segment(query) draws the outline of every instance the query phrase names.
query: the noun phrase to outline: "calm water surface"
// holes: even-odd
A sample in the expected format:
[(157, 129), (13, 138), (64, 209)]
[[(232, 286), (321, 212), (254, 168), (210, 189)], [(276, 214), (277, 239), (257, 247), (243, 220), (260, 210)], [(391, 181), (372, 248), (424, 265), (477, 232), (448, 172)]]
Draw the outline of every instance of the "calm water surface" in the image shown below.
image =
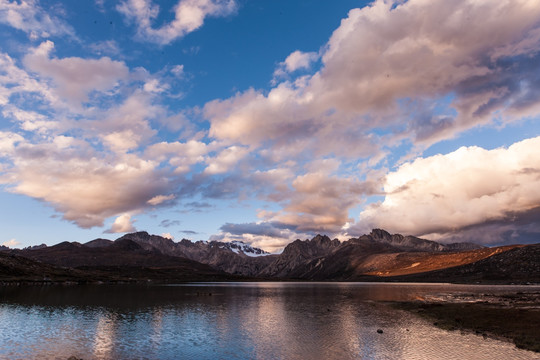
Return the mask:
[[(413, 299), (420, 296), (448, 293), (500, 293), (522, 291), (539, 291), (539, 287), (478, 286), (431, 284), (315, 283), (209, 283), (168, 286), (125, 286), (19, 287), (11, 286), (0, 288), (0, 359), (66, 359), (71, 356), (87, 359), (457, 359), (540, 359), (537, 353), (516, 349), (512, 344), (469, 334), (440, 330), (428, 322), (406, 312), (390, 308), (383, 301)], [(377, 333), (377, 329), (384, 329), (382, 334)]]

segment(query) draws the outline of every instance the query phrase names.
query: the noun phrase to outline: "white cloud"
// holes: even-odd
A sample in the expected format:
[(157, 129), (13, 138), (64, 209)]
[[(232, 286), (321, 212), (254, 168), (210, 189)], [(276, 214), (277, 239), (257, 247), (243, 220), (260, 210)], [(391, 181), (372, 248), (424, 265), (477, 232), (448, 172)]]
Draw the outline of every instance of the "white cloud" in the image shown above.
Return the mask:
[(15, 94), (25, 95), (30, 94), (33, 96), (37, 95), (47, 102), (56, 106), (61, 102), (47, 84), (39, 81), (33, 77), (24, 70), (20, 68), (16, 65), (16, 61), (7, 54), (0, 53), (0, 68), (3, 70), (0, 73), (0, 105), (4, 106), (9, 104), (11, 96)]
[(17, 134), (2, 132), (0, 138), (1, 155), (6, 159), (1, 182), (7, 185), (7, 190), (41, 200), (49, 204), (67, 220), (71, 221), (84, 228), (102, 225), (106, 218), (120, 214), (145, 209), (148, 205), (148, 201), (161, 194), (168, 193), (172, 185), (166, 171), (157, 170), (159, 163), (151, 160), (144, 160), (133, 154), (100, 152), (94, 149), (91, 144), (83, 140), (62, 135), (36, 143), (32, 143)]
[(13, 239), (15, 238), (11, 239), (2, 243), (1, 245), (4, 246), (12, 248), (16, 247), (21, 244), (21, 243), (16, 240), (17, 239)]
[(274, 77), (281, 77), (287, 74), (295, 71), (301, 69), (309, 69), (313, 62), (319, 59), (319, 55), (315, 52), (304, 52), (297, 50), (289, 55), (284, 61), (280, 63), (274, 73)]
[(193, 140), (185, 144), (183, 153), (168, 152), (158, 153), (145, 152), (151, 145), (157, 132), (152, 126), (161, 120), (175, 122), (183, 119), (170, 113), (165, 106), (158, 105), (155, 95), (166, 87), (158, 73), (154, 75), (139, 67), (132, 74), (124, 62), (112, 60), (106, 57), (91, 59), (75, 57), (57, 58), (53, 56), (54, 42), (45, 40), (22, 58), (25, 69), (18, 67), (18, 61), (0, 52), (0, 117), (11, 123), (0, 134), (0, 182), (7, 191), (23, 194), (48, 204), (70, 221), (83, 228), (102, 226), (107, 218), (119, 216), (111, 231), (129, 230), (130, 218), (121, 214), (132, 214), (164, 205), (176, 197), (180, 177), (192, 165), (203, 161), (208, 150), (206, 144)]
[(211, 123), (209, 135), (219, 139), (249, 145), (254, 149), (265, 143), (273, 157), (281, 153), (280, 159), (290, 159), (305, 152), (311, 156), (319, 156), (331, 154), (348, 157), (363, 157), (377, 152), (378, 146), (372, 139), (364, 134), (364, 128), (359, 126), (351, 127), (346, 123), (349, 119), (330, 114), (323, 119), (313, 94), (298, 87), (294, 84), (286, 82), (281, 84), (270, 91), (266, 96), (261, 92), (250, 90), (225, 100), (217, 100), (207, 103), (204, 108), (205, 116), (209, 118)]
[(288, 198), (282, 211), (277, 212), (270, 220), (294, 227), (297, 231), (310, 233), (315, 232), (321, 232), (333, 234), (339, 233), (345, 224), (353, 220), (349, 218), (349, 209), (361, 203), (363, 196), (375, 194), (378, 183), (371, 181), (360, 181), (354, 178), (332, 176), (330, 172), (319, 171), (304, 174), (296, 177), (292, 183), (293, 191), (288, 194)]
[(156, 93), (158, 94), (164, 92), (170, 87), (166, 84), (162, 84), (158, 79), (154, 78), (147, 81), (146, 81), (143, 87), (144, 91), (152, 93)]
[(192, 165), (199, 163), (204, 162), (206, 154), (210, 151), (209, 146), (202, 142), (191, 140), (185, 143), (177, 142), (161, 142), (150, 146), (146, 149), (145, 156), (160, 162), (166, 161), (174, 168), (176, 173), (185, 173), (189, 171)]
[[(204, 161), (206, 145), (193, 140), (185, 145), (187, 161), (181, 159), (182, 155), (171, 152), (149, 154), (142, 151), (150, 145), (156, 132), (152, 127), (151, 120), (168, 116), (166, 108), (153, 104), (153, 95), (123, 83), (121, 92), (112, 105), (107, 101), (84, 106), (64, 107), (43, 80), (17, 67), (8, 55), (0, 57), (0, 62), (6, 65), (0, 75), (0, 96), (3, 88), (7, 90), (2, 116), (11, 121), (14, 131), (0, 131), (1, 182), (8, 191), (26, 195), (46, 202), (63, 215), (64, 219), (71, 221), (84, 228), (102, 226), (105, 219), (125, 213), (140, 211), (166, 202), (157, 203), (161, 194), (173, 194), (177, 189), (178, 179), (173, 170)], [(43, 70), (66, 88), (76, 87), (72, 94), (79, 99), (94, 89), (107, 90), (123, 73), (113, 74), (111, 79), (105, 79), (106, 71), (99, 72), (112, 63), (111, 69), (128, 70), (124, 64), (101, 59), (94, 63), (90, 60), (68, 58), (59, 60), (48, 57), (53, 43), (45, 42), (32, 53), (45, 64)], [(17, 102), (9, 103), (14, 93), (20, 98), (41, 94), (45, 101), (38, 112), (17, 107), (22, 105)], [(70, 71), (83, 70), (84, 65), (90, 65), (100, 79), (96, 81), (90, 74), (70, 79)]]
[[(531, 69), (527, 56), (538, 56), (539, 47), (516, 46), (527, 39), (536, 38), (539, 27), (540, 5), (533, 1), (435, 1), (413, 0), (394, 6), (393, 2), (378, 1), (368, 8), (351, 10), (349, 16), (333, 34), (322, 57), (324, 68), (312, 84), (312, 89), (322, 95), (319, 100), (350, 112), (380, 112), (393, 107), (398, 113), (396, 118), (386, 117), (377, 126), (407, 122), (412, 141), (430, 143), (453, 136), (459, 131), (490, 122), (496, 113), (518, 106), (519, 100), (535, 93), (536, 89), (528, 89), (526, 96), (516, 86), (516, 79), (533, 75), (537, 70)], [(435, 107), (444, 108), (444, 96), (455, 97), (444, 114), (436, 114)], [(498, 64), (513, 56), (513, 71)], [(415, 98), (414, 102), (396, 102), (400, 100)], [(512, 53), (499, 51), (510, 48), (516, 50)]]
[(299, 69), (308, 69), (313, 61), (318, 60), (318, 54), (314, 52), (310, 52), (306, 53), (297, 50), (292, 53), (285, 59), (284, 64), (285, 68), (287, 72), (291, 72), (295, 71)]
[(232, 146), (223, 150), (215, 157), (207, 158), (206, 161), (208, 165), (204, 171), (205, 174), (213, 175), (218, 174), (225, 173), (232, 170), (249, 152), (248, 148)]
[(156, 29), (152, 27), (152, 23), (157, 17), (160, 11), (159, 6), (155, 4), (150, 0), (126, 0), (117, 6), (117, 10), (125, 16), (130, 21), (136, 23), (138, 30), (138, 35), (143, 39), (161, 44), (167, 44), (192, 32), (202, 26), (206, 17), (215, 17), (226, 16), (232, 13), (236, 10), (236, 4), (234, 0), (179, 0), (174, 9), (175, 17), (171, 22)]
[(163, 203), (167, 201), (173, 200), (176, 196), (173, 194), (169, 194), (171, 195), (158, 195), (154, 197), (147, 201), (148, 204), (155, 206)]
[(169, 233), (162, 233), (161, 236), (167, 239), (174, 240), (174, 237)]
[(5, 156), (14, 154), (16, 144), (24, 140), (24, 138), (16, 133), (0, 131), (0, 156)]
[(105, 12), (105, 6), (104, 8), (105, 2), (105, 0), (94, 0), (95, 4), (99, 11), (104, 12)]
[(45, 10), (38, 5), (38, 1), (34, 0), (11, 1), (7, 0), (0, 0), (0, 22), (8, 25), (14, 28), (28, 33), (31, 39), (44, 38), (54, 35), (67, 35), (74, 36), (74, 32), (71, 26), (67, 25), (63, 20), (57, 17), (48, 15)]
[(122, 214), (116, 218), (110, 229), (105, 232), (112, 233), (119, 233), (132, 232), (136, 231), (135, 227), (133, 226), (133, 222), (131, 219), (131, 215), (129, 214)]
[(514, 217), (540, 207), (540, 136), (516, 143), (509, 147), (487, 150), (477, 147), (463, 147), (452, 153), (421, 158), (403, 165), (397, 170), (388, 174), (384, 186), (386, 194), (384, 201), (373, 204), (361, 212), (358, 223), (353, 228), (353, 232), (364, 233), (372, 228), (381, 227), (393, 232), (418, 235), (432, 235), (440, 237), (455, 230), (483, 224), (490, 221), (510, 220)]
[[(87, 136), (94, 136), (100, 139), (103, 145), (114, 152), (121, 154), (145, 146), (147, 142), (157, 132), (151, 127), (150, 120), (163, 115), (165, 110), (162, 106), (152, 104), (152, 96), (144, 92), (135, 91), (120, 103), (110, 108), (95, 111), (92, 119), (84, 121), (80, 121), (75, 125), (85, 130)], [(95, 121), (96, 117), (100, 121)]]
[(107, 145), (112, 151), (120, 153), (124, 153), (128, 151), (137, 147), (139, 143), (140, 136), (131, 130), (126, 130), (122, 131), (111, 132), (107, 134), (102, 135), (103, 143)]
[(12, 119), (20, 123), (21, 130), (30, 131), (43, 134), (48, 132), (59, 127), (59, 122), (52, 120), (50, 120), (45, 116), (41, 114), (34, 111), (27, 111), (23, 110), (11, 105), (6, 105), (2, 111), (2, 115), (6, 118)]
[(50, 54), (54, 48), (54, 43), (51, 41), (45, 41), (24, 57), (24, 64), (28, 69), (37, 73), (46, 78), (51, 78), (56, 86), (60, 96), (73, 101), (84, 102), (88, 100), (88, 94), (93, 91), (105, 91), (114, 87), (118, 82), (127, 78), (129, 71), (126, 65), (122, 62), (112, 60), (106, 56), (99, 59), (85, 59), (76, 57), (72, 57), (60, 59), (56, 58), (51, 58)]
[(99, 55), (105, 54), (108, 55), (116, 56), (121, 55), (121, 51), (119, 46), (117, 42), (114, 40), (105, 40), (107, 41), (102, 41), (88, 45), (91, 50)]
[(257, 170), (249, 177), (254, 188), (258, 190), (259, 194), (259, 197), (267, 201), (275, 202), (279, 203), (289, 199), (292, 190), (289, 185), (291, 181), (295, 179), (296, 176), (293, 169), (284, 164), (283, 167), (270, 169), (265, 171)]
[(331, 159), (314, 161), (303, 166), (309, 171), (302, 175), (296, 175), (298, 169), (291, 164), (291, 168), (278, 168), (265, 171), (257, 171), (250, 175), (244, 174), (241, 179), (235, 179), (239, 188), (250, 188), (251, 195), (255, 194), (259, 199), (279, 204), (281, 210), (269, 211), (262, 209), (257, 213), (262, 222), (255, 224), (232, 224), (222, 227), (220, 236), (234, 240), (235, 237), (244, 241), (258, 241), (258, 245), (269, 246), (269, 239), (273, 237), (281, 241), (271, 246), (278, 247), (296, 237), (305, 238), (317, 233), (325, 233), (333, 236), (341, 233), (346, 224), (354, 221), (348, 216), (351, 208), (361, 203), (362, 197), (376, 193), (380, 186), (380, 180), (375, 177), (371, 177), (361, 180), (353, 176), (337, 175), (341, 164), (337, 160)]
[(184, 74), (184, 65), (176, 65), (171, 69), (171, 73), (178, 77), (182, 77)]

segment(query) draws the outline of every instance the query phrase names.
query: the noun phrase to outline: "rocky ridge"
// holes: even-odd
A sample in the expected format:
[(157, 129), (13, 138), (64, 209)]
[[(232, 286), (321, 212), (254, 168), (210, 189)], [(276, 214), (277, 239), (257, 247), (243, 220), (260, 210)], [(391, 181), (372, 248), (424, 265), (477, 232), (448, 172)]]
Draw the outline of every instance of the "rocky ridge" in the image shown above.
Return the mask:
[(257, 276), (261, 271), (274, 258), (269, 253), (239, 241), (231, 242), (226, 242), (212, 241), (208, 242), (202, 241), (193, 242), (186, 239), (176, 242), (170, 239), (155, 235), (151, 235), (146, 232), (138, 232), (127, 234), (116, 240), (127, 239), (134, 241), (145, 249), (151, 251), (157, 251), (165, 255), (169, 255), (181, 257), (209, 265), (216, 269), (231, 274), (247, 276)]
[(444, 244), (411, 236), (404, 236), (400, 234), (391, 234), (384, 230), (380, 229), (373, 229), (369, 235), (363, 235), (358, 239), (367, 239), (382, 243), (388, 244), (400, 250), (407, 251), (422, 251), (433, 252), (456, 251), (473, 250), (482, 248), (482, 246), (471, 243), (458, 243)]
[[(392, 234), (380, 229), (374, 229), (371, 233), (342, 242), (324, 235), (318, 235), (309, 240), (297, 240), (287, 245), (281, 254), (271, 254), (239, 241), (228, 242), (202, 241), (193, 242), (185, 239), (177, 242), (167, 238), (142, 232), (127, 234), (114, 241), (103, 239), (96, 239), (83, 244), (76, 242), (64, 242), (50, 247), (42, 246), (10, 251), (11, 253), (54, 265), (79, 269), (116, 268), (139, 267), (138, 276), (151, 269), (175, 268), (182, 269), (183, 274), (212, 273), (261, 279), (287, 279), (333, 281), (351, 281), (390, 280), (405, 276), (416, 276), (415, 281), (422, 278), (423, 274), (442, 272), (465, 266), (474, 266), (483, 260), (510, 250), (518, 246), (485, 248), (475, 244), (441, 244), (433, 241), (397, 234)], [(539, 253), (530, 250), (530, 245), (516, 255), (537, 258)], [(512, 267), (512, 261), (504, 262), (504, 267)], [(437, 281), (444, 281), (444, 275), (438, 275)], [(498, 270), (491, 269), (485, 271), (494, 272)]]

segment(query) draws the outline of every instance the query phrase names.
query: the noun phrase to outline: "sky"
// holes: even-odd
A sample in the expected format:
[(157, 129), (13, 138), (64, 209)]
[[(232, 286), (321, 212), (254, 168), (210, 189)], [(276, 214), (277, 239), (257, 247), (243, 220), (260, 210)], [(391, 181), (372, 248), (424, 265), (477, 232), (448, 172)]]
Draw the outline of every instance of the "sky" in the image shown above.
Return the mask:
[(269, 251), (278, 251), (295, 239), (308, 239), (319, 233), (343, 240), (370, 232), (373, 228), (445, 242), (469, 241), (490, 246), (517, 243), (538, 243), (540, 238), (540, 5), (537, 0), (410, 0), (406, 1), (246, 0), (106, 0), (78, 1), (0, 0), (0, 244), (17, 247), (101, 238), (116, 239), (126, 232), (145, 231), (174, 239), (242, 241)]

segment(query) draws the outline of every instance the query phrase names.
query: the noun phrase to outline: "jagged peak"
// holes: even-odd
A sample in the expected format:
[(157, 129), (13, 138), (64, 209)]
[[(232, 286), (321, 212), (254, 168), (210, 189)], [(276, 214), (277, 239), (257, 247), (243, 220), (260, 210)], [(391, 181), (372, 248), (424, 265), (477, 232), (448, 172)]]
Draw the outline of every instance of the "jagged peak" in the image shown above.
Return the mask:
[(153, 241), (157, 240), (159, 241), (174, 242), (173, 240), (159, 235), (150, 234), (146, 231), (137, 231), (139, 232), (128, 233), (117, 239), (117, 241), (123, 239), (130, 239), (138, 241)]
[(196, 244), (196, 243), (190, 240), (184, 238), (182, 239), (177, 243), (182, 244), (188, 246), (192, 246)]
[(392, 236), (390, 233), (383, 229), (377, 228), (373, 229), (369, 235), (376, 239), (387, 238)]
[[(46, 244), (42, 243), (43, 244), (30, 246), (23, 248), (23, 250), (36, 250), (45, 248), (49, 247)], [(5, 248), (10, 249), (9, 247), (5, 247)]]
[(319, 253), (322, 252), (327, 251), (330, 249), (336, 248), (342, 243), (337, 239), (332, 240), (332, 239), (326, 235), (318, 234), (311, 239), (302, 240), (298, 239), (288, 244), (283, 250), (282, 254), (293, 254), (299, 252)]
[(330, 237), (329, 237), (326, 235), (317, 234), (316, 236), (311, 239), (311, 241), (322, 242), (324, 242), (331, 241)]
[(122, 236), (121, 238), (136, 237), (143, 237), (158, 236), (156, 235), (151, 235), (146, 231), (138, 231), (136, 232), (128, 233)]
[(370, 234), (361, 236), (358, 240), (366, 240), (370, 241), (383, 242), (404, 250), (421, 251), (443, 251), (466, 250), (479, 249), (483, 247), (477, 244), (469, 243), (445, 244), (440, 242), (421, 238), (415, 236), (398, 234), (391, 234), (383, 229), (377, 228), (372, 230)]

